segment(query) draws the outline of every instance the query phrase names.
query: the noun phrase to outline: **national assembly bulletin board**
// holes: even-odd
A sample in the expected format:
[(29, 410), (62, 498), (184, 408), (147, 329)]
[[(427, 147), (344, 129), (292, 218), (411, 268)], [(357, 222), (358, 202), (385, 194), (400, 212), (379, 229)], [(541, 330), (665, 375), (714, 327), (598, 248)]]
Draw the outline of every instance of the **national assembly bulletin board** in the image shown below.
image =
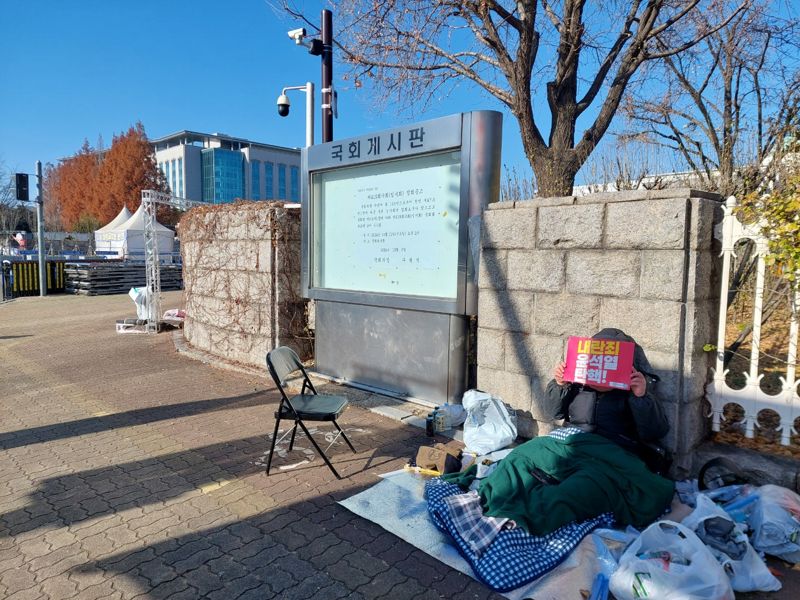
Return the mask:
[(470, 316), (477, 313), (477, 253), (481, 214), (488, 203), (498, 200), (500, 172), (501, 114), (493, 111), (473, 111), (313, 146), (302, 150), (302, 247), (301, 280), (303, 296), (315, 300), (315, 372), (353, 386), (432, 404), (460, 401), (467, 382)]
[[(303, 289), (305, 297), (465, 314), (468, 305), (467, 294), (476, 291), (474, 260), (469, 251), (467, 220), (481, 213), (499, 185), (499, 167), (487, 174), (486, 166), (499, 160), (499, 113), (488, 111), (459, 114), (376, 133), (314, 146), (303, 151)], [(482, 131), (493, 131), (496, 135), (480, 136)]]

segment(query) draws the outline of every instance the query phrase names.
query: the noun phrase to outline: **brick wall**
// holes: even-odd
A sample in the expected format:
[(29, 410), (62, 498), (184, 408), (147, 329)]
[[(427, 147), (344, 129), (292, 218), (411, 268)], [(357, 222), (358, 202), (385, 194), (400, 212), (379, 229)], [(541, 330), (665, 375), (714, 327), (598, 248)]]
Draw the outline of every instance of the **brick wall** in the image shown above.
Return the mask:
[(303, 357), (310, 355), (311, 344), (306, 327), (306, 302), (300, 295), (300, 209), (289, 209), (270, 203), (238, 203), (194, 209), (181, 220), (180, 231), (187, 316), (184, 327), (185, 337), (191, 345), (230, 360), (257, 366), (265, 366), (265, 353), (278, 345), (290, 345)]
[(519, 411), (520, 433), (531, 438), (553, 428), (556, 407), (547, 404), (543, 393), (556, 363), (561, 359), (568, 335), (590, 336), (605, 327), (618, 327), (635, 338), (642, 346), (661, 380), (657, 392), (666, 404), (672, 427), (664, 443), (676, 452), (678, 465), (686, 464), (688, 453), (705, 437), (707, 429), (703, 396), (712, 354), (703, 351), (703, 345), (714, 341), (719, 288), (718, 246), (713, 242), (713, 226), (721, 217), (719, 197), (686, 189), (597, 194), (592, 196), (539, 199), (535, 201), (491, 204), (484, 216), (479, 280), (478, 387), (496, 394)]

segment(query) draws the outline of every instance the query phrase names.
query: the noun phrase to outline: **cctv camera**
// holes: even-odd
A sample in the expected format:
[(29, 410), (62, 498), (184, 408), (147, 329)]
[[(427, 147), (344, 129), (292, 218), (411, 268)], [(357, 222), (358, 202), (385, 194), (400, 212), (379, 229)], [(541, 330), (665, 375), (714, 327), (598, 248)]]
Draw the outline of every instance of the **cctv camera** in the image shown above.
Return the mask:
[(290, 38), (294, 40), (297, 45), (302, 44), (303, 39), (307, 33), (305, 28), (300, 28), (288, 31), (287, 34)]
[(287, 95), (282, 94), (277, 98), (278, 113), (280, 116), (285, 117), (289, 115), (290, 107), (290, 101)]

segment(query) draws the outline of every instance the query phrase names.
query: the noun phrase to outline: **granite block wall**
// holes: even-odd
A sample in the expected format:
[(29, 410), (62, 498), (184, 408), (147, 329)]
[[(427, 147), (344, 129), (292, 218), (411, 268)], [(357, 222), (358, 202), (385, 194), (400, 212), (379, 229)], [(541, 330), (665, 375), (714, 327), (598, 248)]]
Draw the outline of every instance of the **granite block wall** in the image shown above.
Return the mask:
[(706, 435), (707, 422), (703, 396), (712, 356), (703, 351), (704, 344), (714, 341), (719, 292), (719, 247), (713, 237), (713, 227), (722, 217), (719, 196), (687, 189), (628, 192), (491, 204), (484, 216), (479, 276), (478, 387), (498, 395), (518, 411), (521, 434), (528, 437), (544, 434), (556, 426), (556, 407), (548, 405), (543, 393), (556, 363), (561, 359), (568, 335), (590, 336), (605, 327), (618, 327), (639, 341), (662, 380), (657, 389), (671, 419), (671, 432), (664, 441), (676, 454), (678, 468), (689, 463), (687, 457)]
[(265, 367), (265, 355), (272, 347), (290, 345), (304, 358), (311, 354), (311, 340), (306, 324), (306, 301), (300, 295), (300, 210), (273, 203), (238, 203), (197, 208), (191, 211), (181, 220), (180, 231), (187, 316), (184, 325), (186, 341), (195, 347), (230, 360), (259, 367)]

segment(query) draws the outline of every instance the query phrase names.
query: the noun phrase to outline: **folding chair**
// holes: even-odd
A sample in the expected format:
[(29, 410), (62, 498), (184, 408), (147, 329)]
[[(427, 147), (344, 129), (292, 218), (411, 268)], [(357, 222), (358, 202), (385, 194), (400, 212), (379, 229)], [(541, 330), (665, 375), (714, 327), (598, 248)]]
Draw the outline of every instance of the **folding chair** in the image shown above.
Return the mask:
[[(342, 479), (325, 453), (341, 435), (354, 454), (356, 450), (336, 420), (348, 405), (347, 399), (340, 396), (318, 394), (298, 356), (291, 348), (283, 346), (274, 349), (267, 354), (266, 360), (269, 372), (282, 396), (279, 407), (275, 414), (276, 422), (271, 445), (267, 467), (267, 476), (269, 474), (281, 419), (294, 419), (294, 426), (291, 430), (291, 436), (289, 451), (293, 449), (298, 424), (337, 479)], [(324, 452), (306, 428), (304, 421), (332, 421), (338, 432)], [(304, 379), (300, 394), (288, 397), (283, 386), (288, 376), (299, 370)], [(281, 437), (282, 441), (289, 432), (288, 431)]]

